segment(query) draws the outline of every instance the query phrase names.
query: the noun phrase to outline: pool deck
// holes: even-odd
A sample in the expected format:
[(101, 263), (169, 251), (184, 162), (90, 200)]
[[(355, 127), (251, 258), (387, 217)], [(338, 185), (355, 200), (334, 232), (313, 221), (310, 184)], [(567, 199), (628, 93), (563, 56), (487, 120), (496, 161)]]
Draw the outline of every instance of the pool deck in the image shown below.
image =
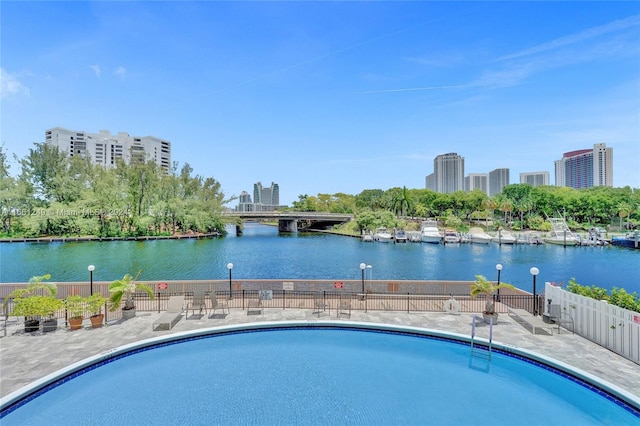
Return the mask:
[[(150, 338), (179, 332), (226, 325), (270, 321), (307, 321), (311, 323), (318, 321), (350, 321), (408, 326), (450, 332), (470, 336), (473, 314), (461, 314), (376, 311), (353, 311), (350, 316), (336, 317), (336, 311), (324, 312), (319, 317), (310, 310), (283, 309), (265, 309), (261, 314), (238, 309), (232, 309), (229, 314), (223, 315), (218, 310), (216, 315), (200, 317), (191, 313), (187, 319), (183, 318), (169, 331), (152, 331), (152, 324), (161, 314), (153, 312), (139, 312), (135, 318), (115, 322), (98, 329), (91, 329), (87, 319), (84, 329), (73, 331), (62, 328), (50, 333), (24, 333), (22, 324), (9, 324), (6, 337), (0, 338), (0, 398), (32, 382), (78, 361), (126, 344)], [(552, 335), (533, 334), (506, 314), (501, 314), (493, 330), (493, 341), (534, 352), (573, 366), (587, 373), (600, 378), (640, 398), (640, 366), (602, 347), (564, 329), (558, 334), (555, 327)], [(476, 337), (488, 340), (489, 326), (481, 323), (476, 327)]]

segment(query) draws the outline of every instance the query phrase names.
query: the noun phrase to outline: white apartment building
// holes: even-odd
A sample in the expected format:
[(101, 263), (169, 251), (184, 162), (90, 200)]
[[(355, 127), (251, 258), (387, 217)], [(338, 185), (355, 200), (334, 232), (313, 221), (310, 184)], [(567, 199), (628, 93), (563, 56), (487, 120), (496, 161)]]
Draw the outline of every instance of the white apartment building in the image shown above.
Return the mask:
[(488, 196), (492, 197), (502, 192), (502, 189), (506, 186), (510, 184), (510, 168), (499, 168), (489, 172), (489, 191)]
[(470, 173), (465, 179), (465, 191), (471, 192), (478, 189), (488, 195), (489, 189), (489, 174), (485, 173), (480, 173), (476, 174)]
[(58, 127), (45, 130), (45, 142), (54, 146), (71, 157), (76, 156), (89, 157), (93, 163), (109, 168), (115, 167), (118, 160), (122, 160), (126, 165), (135, 162), (141, 162), (152, 161), (168, 172), (171, 166), (171, 142), (151, 136), (135, 137), (123, 132), (113, 135), (108, 130), (101, 130), (97, 133), (89, 133), (84, 131), (72, 130)]
[(456, 153), (449, 153), (436, 156), (434, 160), (434, 172), (436, 192), (443, 193), (451, 193), (457, 191), (462, 191), (465, 189), (464, 168), (464, 157), (460, 156)]
[(528, 184), (532, 186), (543, 186), (550, 185), (550, 174), (547, 170), (546, 172), (530, 172), (520, 173), (520, 184)]

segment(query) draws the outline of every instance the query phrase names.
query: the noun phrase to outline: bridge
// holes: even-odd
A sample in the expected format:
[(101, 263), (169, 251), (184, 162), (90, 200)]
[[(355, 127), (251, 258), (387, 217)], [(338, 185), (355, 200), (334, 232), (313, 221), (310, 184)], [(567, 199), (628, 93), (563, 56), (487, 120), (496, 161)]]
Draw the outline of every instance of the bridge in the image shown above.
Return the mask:
[(278, 228), (280, 232), (295, 232), (299, 229), (323, 229), (352, 220), (354, 216), (349, 214), (318, 212), (301, 212), (289, 211), (285, 212), (277, 211), (251, 212), (245, 212), (227, 211), (222, 214), (223, 217), (232, 218), (238, 218), (243, 221), (278, 221)]

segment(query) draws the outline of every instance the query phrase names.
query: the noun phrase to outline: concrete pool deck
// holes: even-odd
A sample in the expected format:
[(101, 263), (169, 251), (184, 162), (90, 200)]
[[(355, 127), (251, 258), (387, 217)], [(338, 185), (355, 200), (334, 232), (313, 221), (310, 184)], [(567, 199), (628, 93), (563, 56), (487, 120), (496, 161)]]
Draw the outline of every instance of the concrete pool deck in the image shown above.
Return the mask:
[[(125, 321), (117, 321), (98, 329), (87, 328), (73, 331), (62, 328), (50, 333), (23, 333), (23, 324), (9, 324), (6, 337), (0, 338), (0, 398), (34, 381), (76, 362), (126, 344), (154, 337), (186, 331), (219, 326), (258, 322), (299, 321), (350, 321), (408, 326), (450, 332), (470, 336), (473, 314), (460, 314), (383, 311), (353, 311), (349, 317), (336, 318), (336, 311), (324, 312), (319, 317), (310, 310), (286, 309), (264, 309), (263, 313), (249, 313), (245, 310), (233, 309), (228, 314), (204, 315), (200, 317), (191, 313), (188, 318), (183, 317), (170, 331), (152, 331), (152, 324), (163, 313), (139, 312), (136, 317)], [(534, 335), (507, 315), (502, 313), (493, 330), (493, 341), (534, 352), (570, 365), (620, 388), (640, 399), (640, 366), (590, 341), (563, 329), (550, 335)], [(478, 324), (475, 337), (488, 339), (489, 325)]]

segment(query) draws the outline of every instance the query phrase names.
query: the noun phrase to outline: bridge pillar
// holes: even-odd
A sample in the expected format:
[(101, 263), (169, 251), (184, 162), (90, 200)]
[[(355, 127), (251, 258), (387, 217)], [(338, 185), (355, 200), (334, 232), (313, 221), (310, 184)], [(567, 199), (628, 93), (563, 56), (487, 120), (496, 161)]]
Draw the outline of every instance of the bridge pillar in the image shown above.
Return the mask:
[(295, 219), (279, 219), (278, 224), (278, 228), (279, 232), (296, 232), (297, 230), (297, 220)]

